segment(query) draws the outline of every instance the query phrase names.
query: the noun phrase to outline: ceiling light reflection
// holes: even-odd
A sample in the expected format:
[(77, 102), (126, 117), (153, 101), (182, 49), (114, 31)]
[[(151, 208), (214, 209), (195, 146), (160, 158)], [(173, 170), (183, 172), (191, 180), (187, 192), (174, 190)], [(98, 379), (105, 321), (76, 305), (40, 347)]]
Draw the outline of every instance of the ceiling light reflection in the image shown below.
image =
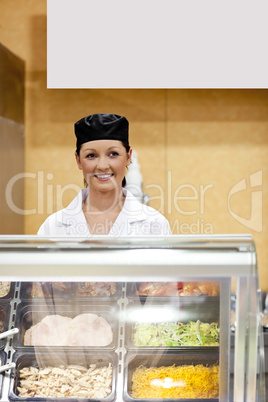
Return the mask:
[(141, 322), (155, 322), (172, 321), (176, 321), (177, 319), (178, 314), (175, 310), (171, 309), (157, 308), (146, 308), (144, 309), (139, 309), (133, 310), (128, 314), (128, 318), (130, 321)]

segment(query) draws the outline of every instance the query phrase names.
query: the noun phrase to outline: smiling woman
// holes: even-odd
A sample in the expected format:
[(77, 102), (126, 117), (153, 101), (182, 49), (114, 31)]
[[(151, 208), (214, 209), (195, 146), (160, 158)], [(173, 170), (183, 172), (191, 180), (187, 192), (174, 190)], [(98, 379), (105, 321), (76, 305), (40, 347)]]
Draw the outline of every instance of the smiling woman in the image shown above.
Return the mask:
[(79, 154), (76, 151), (76, 158), (78, 166), (83, 172), (84, 177), (91, 190), (108, 191), (118, 191), (121, 185), (124, 185), (123, 181), (126, 167), (130, 164), (131, 158), (131, 148), (127, 151), (121, 142), (116, 140), (105, 140), (101, 141), (93, 141), (82, 144)]
[(75, 156), (78, 167), (82, 172), (87, 185), (69, 205), (68, 207), (53, 214), (45, 221), (38, 231), (38, 235), (98, 235), (123, 236), (170, 235), (171, 231), (167, 219), (153, 208), (142, 204), (128, 191), (124, 188), (125, 184), (125, 172), (131, 161), (132, 150), (129, 144), (129, 122), (124, 116), (100, 113), (87, 116), (75, 123), (75, 134), (77, 139)]

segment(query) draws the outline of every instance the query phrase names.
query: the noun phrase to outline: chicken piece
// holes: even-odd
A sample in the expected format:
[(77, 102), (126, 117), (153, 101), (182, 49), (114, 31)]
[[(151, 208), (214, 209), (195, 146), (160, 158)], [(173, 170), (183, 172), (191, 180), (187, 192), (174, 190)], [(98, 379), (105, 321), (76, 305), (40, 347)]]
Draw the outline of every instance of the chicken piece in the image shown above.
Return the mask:
[(184, 281), (182, 290), (179, 291), (180, 296), (197, 296), (201, 295), (201, 293), (198, 287), (196, 282), (185, 282)]
[(9, 293), (11, 285), (11, 282), (0, 282), (0, 297), (4, 297)]
[(34, 298), (46, 298), (51, 296), (50, 289), (50, 283), (42, 282), (34, 282), (32, 283), (31, 292), (31, 297)]
[(219, 282), (211, 282), (205, 281), (203, 282), (185, 282), (184, 281), (182, 290), (179, 291), (180, 296), (198, 296), (203, 295), (212, 296), (216, 296), (218, 295), (220, 291), (220, 287)]
[(70, 282), (52, 282), (51, 284), (53, 291), (59, 292), (63, 292), (70, 293), (72, 292), (72, 283)]
[(201, 293), (210, 296), (217, 296), (220, 292), (220, 286), (219, 282), (197, 282), (197, 285)]
[(4, 327), (6, 314), (3, 308), (1, 306), (0, 308), (0, 332), (1, 334), (4, 330)]
[(137, 295), (158, 296), (178, 296), (179, 294), (179, 290), (183, 287), (182, 282), (144, 282), (139, 285), (138, 291), (136, 293)]
[(137, 292), (135, 293), (138, 295), (142, 295), (159, 296), (164, 294), (165, 290), (164, 283), (158, 282), (144, 282), (140, 284)]
[(78, 282), (76, 285), (76, 296), (109, 296), (113, 295), (116, 291), (116, 283), (114, 282)]

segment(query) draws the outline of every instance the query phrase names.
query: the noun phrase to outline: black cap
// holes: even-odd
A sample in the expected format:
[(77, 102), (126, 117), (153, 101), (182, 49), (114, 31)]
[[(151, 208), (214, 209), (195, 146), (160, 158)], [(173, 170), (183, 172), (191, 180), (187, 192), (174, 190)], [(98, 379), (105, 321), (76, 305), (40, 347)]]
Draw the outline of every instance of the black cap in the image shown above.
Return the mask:
[(95, 114), (89, 115), (81, 119), (74, 124), (74, 128), (75, 134), (77, 138), (77, 148), (82, 144), (86, 142), (98, 140), (104, 140), (106, 139), (122, 141), (124, 143), (128, 144), (129, 140), (128, 139), (129, 124), (127, 119), (123, 116), (112, 114), (98, 113), (100, 114)]

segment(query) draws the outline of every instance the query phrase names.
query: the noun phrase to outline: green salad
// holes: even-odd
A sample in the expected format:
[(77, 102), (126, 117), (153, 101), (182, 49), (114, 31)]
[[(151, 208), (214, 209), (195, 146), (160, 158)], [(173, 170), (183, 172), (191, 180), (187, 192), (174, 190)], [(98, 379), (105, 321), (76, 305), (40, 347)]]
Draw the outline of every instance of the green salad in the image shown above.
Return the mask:
[(133, 338), (133, 344), (136, 346), (166, 346), (170, 347), (179, 346), (219, 346), (219, 327), (217, 323), (204, 323), (199, 320), (195, 322), (191, 321), (185, 324), (179, 322), (152, 324), (154, 323), (136, 323), (134, 327)]

